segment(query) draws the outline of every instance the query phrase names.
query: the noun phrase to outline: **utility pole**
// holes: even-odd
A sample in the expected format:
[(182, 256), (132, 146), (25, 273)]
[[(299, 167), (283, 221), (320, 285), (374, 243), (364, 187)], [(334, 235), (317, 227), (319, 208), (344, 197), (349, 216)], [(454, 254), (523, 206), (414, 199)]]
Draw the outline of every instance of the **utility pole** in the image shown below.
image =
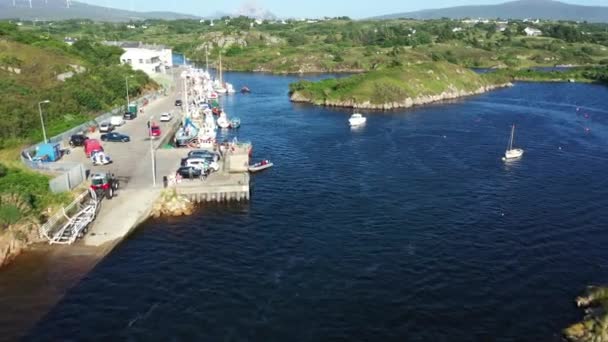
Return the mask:
[(148, 122), (148, 129), (150, 145), (151, 159), (152, 176), (153, 180), (153, 187), (156, 187), (156, 174), (155, 157), (153, 145), (152, 124), (153, 116), (151, 116)]
[(50, 103), (50, 100), (46, 100), (38, 103), (38, 105), (40, 117), (42, 127), (44, 143), (47, 143), (47, 138), (45, 128), (42, 111), (41, 106), (41, 104), (46, 104)]
[(128, 80), (129, 76), (125, 76), (126, 90), (126, 101), (127, 99), (126, 111), (129, 111), (129, 107), (130, 103), (129, 94)]

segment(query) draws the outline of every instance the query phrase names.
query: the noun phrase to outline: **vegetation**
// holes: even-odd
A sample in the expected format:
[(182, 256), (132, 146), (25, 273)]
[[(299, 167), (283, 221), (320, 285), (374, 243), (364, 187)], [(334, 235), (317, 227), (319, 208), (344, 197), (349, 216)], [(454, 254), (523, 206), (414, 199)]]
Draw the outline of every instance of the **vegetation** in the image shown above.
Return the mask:
[[(440, 95), (445, 92), (474, 92), (484, 87), (494, 85), (487, 80), (485, 76), (477, 74), (465, 68), (459, 67), (446, 62), (435, 62), (391, 67), (345, 78), (335, 79), (328, 79), (316, 82), (300, 81), (290, 85), (290, 91), (293, 99), (305, 100), (316, 104), (337, 103), (362, 104), (368, 102), (372, 104), (382, 104), (396, 102), (402, 103), (406, 98), (414, 99), (426, 96)], [(498, 82), (500, 77), (493, 76), (491, 81)], [(505, 78), (501, 83), (507, 83)]]
[[(124, 104), (125, 76), (132, 76), (129, 92), (135, 96), (140, 93), (148, 86), (153, 86), (146, 74), (134, 71), (129, 67), (119, 65), (119, 57), (122, 52), (119, 48), (106, 46), (84, 38), (71, 46), (51, 37), (39, 35), (35, 32), (21, 30), (15, 25), (0, 22), (0, 96), (3, 100), (0, 104), (0, 149), (39, 140), (42, 135), (38, 110), (38, 101), (51, 100), (43, 108), (47, 133), (51, 136), (88, 120), (96, 113)], [(74, 75), (61, 82), (57, 75), (69, 73)]]
[(582, 322), (576, 323), (563, 330), (564, 337), (569, 341), (576, 342), (586, 342), (597, 341), (599, 342), (608, 341), (608, 313), (605, 311), (608, 306), (608, 288), (604, 287), (589, 287), (587, 293), (583, 296), (576, 298), (577, 306), (586, 308), (586, 314)]

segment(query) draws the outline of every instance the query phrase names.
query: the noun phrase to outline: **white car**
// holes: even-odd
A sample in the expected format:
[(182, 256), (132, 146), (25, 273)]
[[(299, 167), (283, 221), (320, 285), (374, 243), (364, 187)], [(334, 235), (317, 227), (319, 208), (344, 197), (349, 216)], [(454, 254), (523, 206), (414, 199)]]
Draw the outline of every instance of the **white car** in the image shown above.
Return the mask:
[(110, 120), (110, 124), (115, 127), (122, 126), (125, 122), (122, 116), (112, 116)]
[(163, 122), (167, 122), (171, 121), (173, 117), (172, 114), (167, 112), (168, 113), (163, 113), (160, 117), (160, 121)]
[(211, 162), (210, 163), (208, 159), (200, 158), (187, 158), (183, 161), (182, 166), (190, 166), (204, 170), (208, 169), (212, 170), (216, 172), (219, 170), (219, 164), (216, 162)]
[(104, 122), (99, 125), (99, 131), (102, 132), (109, 132), (113, 130), (113, 127), (111, 123), (107, 122)]

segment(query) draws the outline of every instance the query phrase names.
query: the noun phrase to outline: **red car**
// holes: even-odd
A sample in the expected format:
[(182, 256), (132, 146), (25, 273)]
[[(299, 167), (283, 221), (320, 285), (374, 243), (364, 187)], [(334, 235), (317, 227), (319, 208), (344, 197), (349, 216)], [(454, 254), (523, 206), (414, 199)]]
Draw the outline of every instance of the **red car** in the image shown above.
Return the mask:
[(153, 137), (160, 137), (161, 133), (161, 130), (159, 126), (155, 124), (153, 124), (150, 129), (150, 135)]

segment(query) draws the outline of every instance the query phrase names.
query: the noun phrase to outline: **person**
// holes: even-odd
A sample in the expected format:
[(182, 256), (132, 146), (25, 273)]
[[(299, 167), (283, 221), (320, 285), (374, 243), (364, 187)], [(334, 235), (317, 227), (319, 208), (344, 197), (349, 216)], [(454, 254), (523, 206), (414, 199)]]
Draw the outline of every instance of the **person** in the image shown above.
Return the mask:
[(188, 173), (189, 171), (189, 179), (192, 179), (193, 177), (193, 169), (194, 168), (190, 167)]

